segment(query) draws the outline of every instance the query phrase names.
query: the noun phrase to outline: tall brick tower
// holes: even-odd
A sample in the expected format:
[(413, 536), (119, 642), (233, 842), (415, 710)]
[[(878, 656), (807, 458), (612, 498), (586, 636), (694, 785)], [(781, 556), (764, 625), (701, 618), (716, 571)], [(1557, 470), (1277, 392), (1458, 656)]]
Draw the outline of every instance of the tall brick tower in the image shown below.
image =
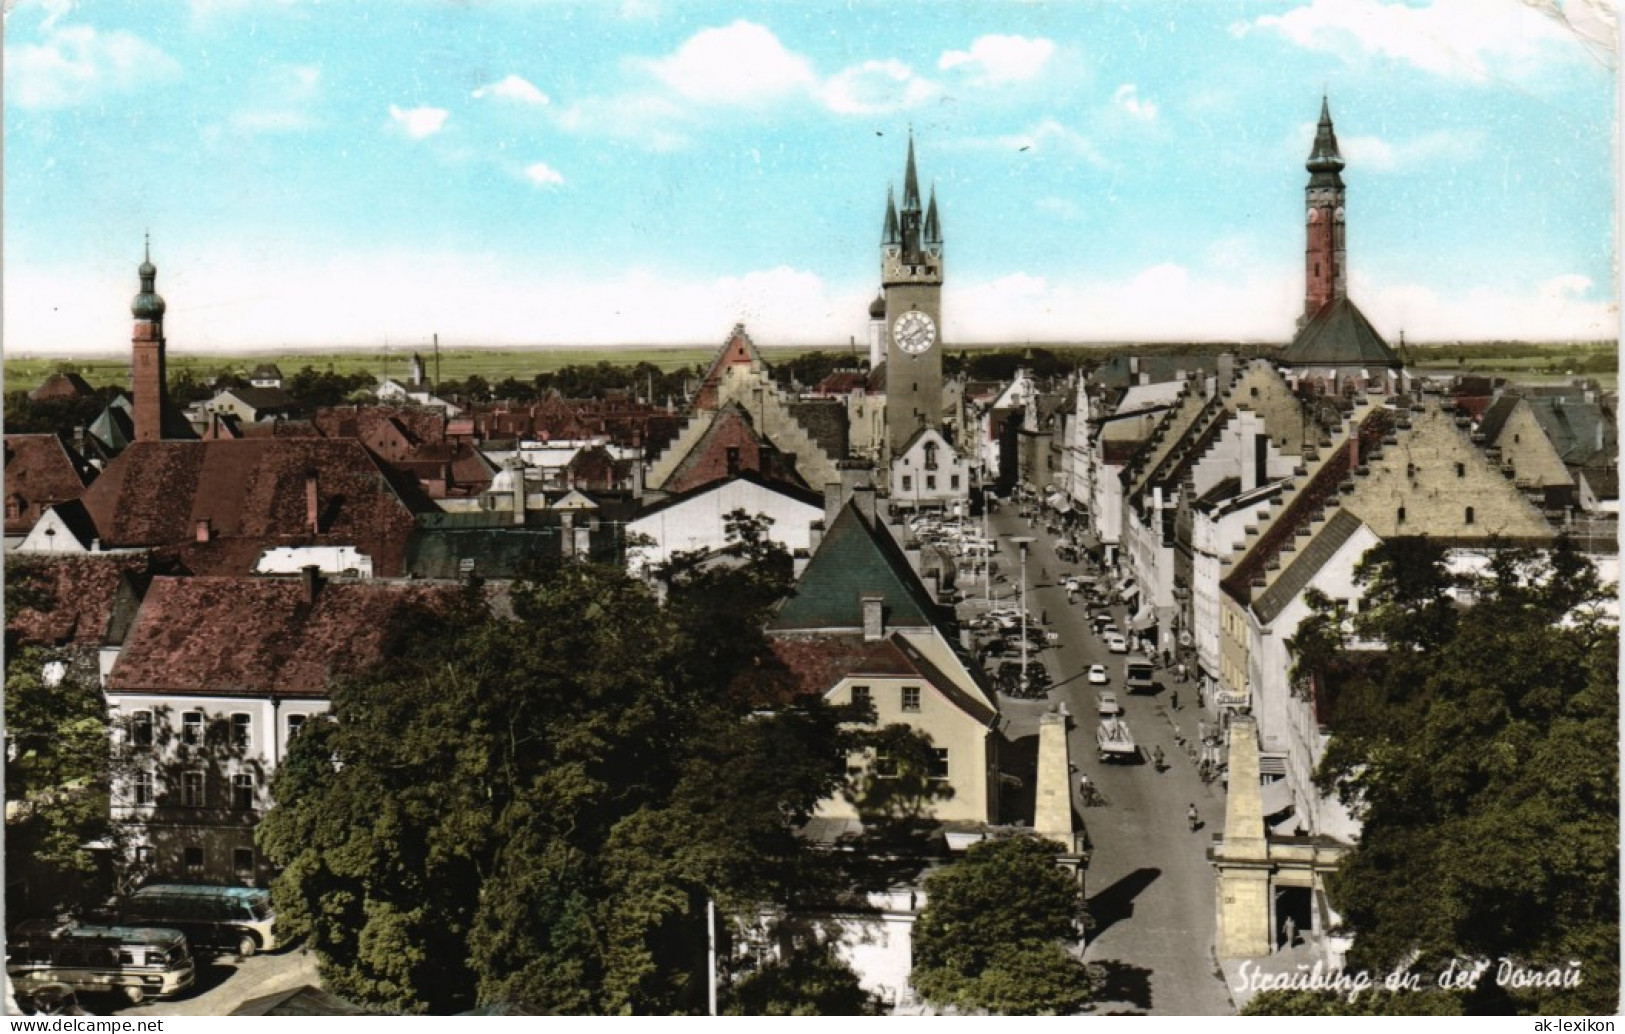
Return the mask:
[(1340, 175), (1344, 163), (1340, 155), (1327, 100), (1323, 97), (1322, 110), (1312, 151), (1305, 166), (1311, 175), (1306, 189), (1307, 211), (1306, 283), (1305, 307), (1298, 327), (1305, 326), (1326, 303), (1347, 295), (1344, 208), (1345, 186)]
[(144, 260), (138, 270), (141, 288), (130, 304), (134, 322), (132, 341), (132, 383), (134, 398), (134, 427), (136, 442), (162, 440), (167, 397), (163, 319), (166, 303), (155, 291), (156, 267), (150, 262), (150, 240), (146, 246)]
[(943, 243), (933, 188), (928, 205), (922, 208), (912, 139), (909, 135), (901, 212), (896, 206), (893, 195), (889, 192), (882, 241), (882, 284), (884, 288), (886, 357), (886, 461), (900, 453), (920, 427), (939, 427), (942, 415), (941, 294), (943, 279)]

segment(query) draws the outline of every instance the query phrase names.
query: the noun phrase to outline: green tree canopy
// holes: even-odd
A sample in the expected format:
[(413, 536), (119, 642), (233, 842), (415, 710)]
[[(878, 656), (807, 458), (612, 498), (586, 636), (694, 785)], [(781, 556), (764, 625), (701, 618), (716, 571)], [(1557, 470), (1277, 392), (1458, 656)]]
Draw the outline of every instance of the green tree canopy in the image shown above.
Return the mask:
[(64, 656), (38, 646), (9, 652), (5, 679), (7, 920), (51, 916), (61, 911), (77, 912), (97, 903), (112, 887), (98, 877), (107, 876), (90, 844), (110, 845), (115, 831), (110, 820), (109, 794), (111, 775), (110, 726), (106, 705), (95, 682), (77, 677)]
[(1086, 967), (1068, 952), (1063, 942), (1076, 941), (1086, 919), (1076, 882), (1055, 865), (1063, 846), (1028, 835), (989, 840), (972, 846), (961, 859), (929, 876), (924, 885), (926, 904), (914, 928), (912, 985), (927, 999), (965, 1009), (1008, 1014), (1057, 1014), (1074, 1012), (1093, 996), (1094, 983)]
[(260, 844), (284, 872), (274, 886), (280, 921), (319, 951), (326, 985), (340, 995), (393, 1009), (441, 1013), (507, 1000), (561, 1013), (692, 1013), (706, 1008), (705, 903), (742, 918), (828, 892), (833, 878), (829, 856), (805, 850), (794, 832), (846, 780), (846, 755), (862, 741), (846, 724), (856, 716), (813, 700), (758, 714), (725, 688), (759, 664), (761, 594), (752, 598), (740, 585), (769, 577), (751, 566), (706, 574), (709, 587), (734, 590), (734, 604), (757, 624), (738, 626), (720, 651), (715, 640), (729, 630), (701, 624), (702, 613), (675, 592), (669, 605), (616, 569), (571, 562), (513, 589), (504, 602), (512, 617), (495, 618), (478, 595), (403, 632), (400, 656), (374, 673), (335, 690), (330, 718), (305, 723), (272, 787), (277, 805), (260, 825)]
[(1384, 652), (1336, 649), (1299, 675), (1330, 679), (1333, 735), (1318, 777), (1364, 820), (1359, 842), (1328, 882), (1332, 900), (1356, 938), (1351, 963), (1377, 972), (1414, 958), (1417, 968), (1442, 967), (1452, 959), (1510, 960), (1532, 970), (1582, 962), (1583, 982), (1578, 988), (1498, 989), (1489, 978), (1465, 1001), (1469, 1012), (1614, 1012), (1618, 1003), (1618, 629), (1598, 608), (1611, 592), (1566, 541), (1545, 554), (1513, 548), (1496, 552), (1482, 576), (1459, 580), (1474, 601), (1463, 607), (1449, 598), (1442, 549), (1423, 540), (1402, 540), (1377, 546), (1358, 569), (1371, 605), (1352, 620), (1353, 638), (1384, 644)]

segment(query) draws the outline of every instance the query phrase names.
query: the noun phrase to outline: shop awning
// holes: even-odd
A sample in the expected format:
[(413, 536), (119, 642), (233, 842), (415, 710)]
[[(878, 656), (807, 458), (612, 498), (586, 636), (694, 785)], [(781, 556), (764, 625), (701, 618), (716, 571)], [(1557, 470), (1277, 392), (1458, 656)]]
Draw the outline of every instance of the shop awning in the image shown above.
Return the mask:
[(1156, 624), (1156, 617), (1153, 609), (1148, 603), (1143, 605), (1130, 620), (1130, 628), (1135, 631), (1142, 631), (1152, 627)]
[(1125, 604), (1131, 604), (1139, 597), (1140, 591), (1138, 586), (1129, 586), (1120, 590), (1119, 595), (1122, 600)]
[(1293, 809), (1294, 803), (1293, 795), (1287, 780), (1282, 779), (1261, 784), (1262, 795), (1263, 815), (1268, 819)]

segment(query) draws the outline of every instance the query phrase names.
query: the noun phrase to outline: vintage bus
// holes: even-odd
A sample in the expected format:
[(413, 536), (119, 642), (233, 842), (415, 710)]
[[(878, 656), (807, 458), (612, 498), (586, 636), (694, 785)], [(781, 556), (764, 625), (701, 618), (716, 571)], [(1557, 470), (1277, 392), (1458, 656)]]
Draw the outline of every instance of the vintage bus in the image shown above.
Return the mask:
[(184, 932), (194, 947), (234, 953), (243, 958), (275, 949), (274, 915), (269, 892), (260, 888), (173, 884), (154, 884), (138, 890), (128, 899), (122, 913), (125, 920), (174, 928)]
[(1136, 655), (1127, 659), (1125, 667), (1125, 687), (1129, 693), (1155, 690), (1155, 671), (1153, 663), (1147, 657)]
[(136, 1005), (149, 997), (172, 997), (193, 983), (196, 971), (185, 936), (178, 929), (70, 924), (62, 927), (24, 932), (8, 945), (7, 972), (19, 994), (30, 994), (47, 985), (64, 985), (76, 992), (120, 992)]

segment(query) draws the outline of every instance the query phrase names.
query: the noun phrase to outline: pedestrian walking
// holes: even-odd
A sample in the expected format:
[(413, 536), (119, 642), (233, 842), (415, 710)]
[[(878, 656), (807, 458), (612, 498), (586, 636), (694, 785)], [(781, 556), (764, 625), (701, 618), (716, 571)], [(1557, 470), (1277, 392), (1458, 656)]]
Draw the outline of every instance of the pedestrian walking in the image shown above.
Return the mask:
[(1196, 832), (1200, 824), (1199, 814), (1194, 803), (1190, 803), (1187, 813), (1189, 827), (1192, 832)]
[(1205, 709), (1203, 689), (1199, 683), (1196, 690), (1196, 699), (1199, 710)]
[(1155, 769), (1160, 772), (1164, 769), (1165, 756), (1162, 747), (1159, 745), (1154, 748), (1153, 756)]
[(1289, 914), (1284, 921), (1282, 927), (1282, 931), (1284, 939), (1284, 947), (1291, 948), (1296, 944), (1297, 930), (1297, 926), (1293, 917)]
[(1170, 702), (1172, 710), (1179, 711), (1179, 699), (1178, 690), (1173, 690), (1170, 695)]

